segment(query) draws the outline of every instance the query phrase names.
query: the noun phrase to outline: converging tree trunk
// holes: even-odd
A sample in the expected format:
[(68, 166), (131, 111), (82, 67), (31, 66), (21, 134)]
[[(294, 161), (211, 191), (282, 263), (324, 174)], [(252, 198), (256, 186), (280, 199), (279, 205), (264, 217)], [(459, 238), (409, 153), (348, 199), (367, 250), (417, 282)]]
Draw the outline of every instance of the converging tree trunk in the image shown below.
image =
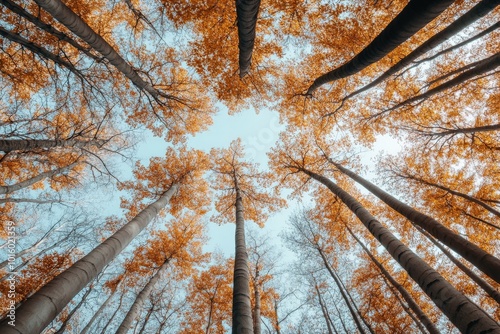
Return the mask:
[(115, 294), (118, 289), (118, 286), (108, 297), (99, 308), (93, 315), (92, 317), (80, 333), (81, 334), (87, 334), (91, 328), (96, 319), (98, 318), (103, 311), (111, 301)]
[(322, 75), (314, 80), (313, 84), (308, 88), (307, 95), (311, 95), (319, 87), (329, 82), (350, 76), (360, 71), (384, 57), (394, 49), (416, 33), (428, 23), (434, 19), (450, 5), (454, 2), (451, 0), (411, 0), (396, 18), (392, 20), (386, 28), (364, 49), (348, 62), (333, 70)]
[(253, 318), (254, 334), (261, 334), (261, 302), (260, 291), (261, 287), (258, 283), (259, 277), (259, 271), (257, 268), (256, 273), (254, 280), (254, 303)]
[(242, 198), (238, 186), (236, 178), (235, 177), (236, 199), (235, 205), (236, 211), (235, 251), (235, 256), (233, 288), (233, 319), (232, 334), (253, 334), (253, 326), (251, 305), (250, 296), (250, 274), (248, 264), (248, 254), (246, 248), (244, 224), (243, 207)]
[(377, 220), (353, 197), (326, 177), (320, 175), (301, 167), (294, 166), (292, 167), (324, 185), (334, 194), (352, 211), (370, 232), (384, 247), (399, 264), (406, 270), (409, 275), (433, 301), (459, 330), (465, 333), (487, 333), (500, 332), (500, 325), (493, 320), (480, 308), (458, 291), (437, 272), (405, 245)]
[(168, 268), (169, 260), (167, 259), (151, 278), (141, 291), (137, 296), (135, 300), (115, 334), (126, 334), (131, 327), (134, 321), (139, 315), (141, 311), (143, 305), (152, 292), (155, 285), (159, 281), (163, 274)]
[(40, 333), (88, 283), (94, 279), (102, 270), (108, 264), (138, 235), (170, 200), (179, 187), (174, 183), (170, 188), (161, 195), (158, 200), (148, 206), (130, 221), (88, 254), (52, 280), (22, 304), (16, 311), (16, 326), (14, 327), (8, 324), (8, 318), (0, 323), (0, 333), (5, 334), (17, 334)]
[[(401, 295), (408, 305), (409, 308), (414, 312), (417, 317), (419, 322), (423, 324), (428, 331), (432, 334), (441, 334), (437, 328), (419, 306), (404, 287), (395, 280), (392, 276), (378, 260), (374, 256), (370, 251), (352, 231), (346, 224), (345, 226), (349, 233), (363, 249), (370, 258), (374, 264), (378, 267), (380, 271), (383, 275), (390, 283)], [(416, 324), (419, 326), (419, 323)]]
[(337, 163), (332, 162), (340, 171), (364, 187), (393, 209), (408, 219), (413, 223), (421, 227), (445, 245), (448, 246), (497, 282), (500, 283), (500, 260), (480, 248), (446, 227), (434, 219), (422, 213), (403, 203), (368, 181)]
[(248, 73), (250, 68), (256, 33), (256, 29), (257, 17), (259, 12), (260, 0), (236, 0), (236, 5), (239, 47), (239, 74), (241, 79)]
[(63, 140), (37, 140), (33, 139), (23, 140), (22, 139), (18, 140), (14, 139), (10, 140), (4, 139), (0, 141), (0, 151), (6, 152), (22, 150), (30, 150), (43, 148), (45, 149), (57, 147), (67, 147), (82, 148), (88, 146), (101, 146), (106, 142), (103, 140), (77, 140), (73, 139)]

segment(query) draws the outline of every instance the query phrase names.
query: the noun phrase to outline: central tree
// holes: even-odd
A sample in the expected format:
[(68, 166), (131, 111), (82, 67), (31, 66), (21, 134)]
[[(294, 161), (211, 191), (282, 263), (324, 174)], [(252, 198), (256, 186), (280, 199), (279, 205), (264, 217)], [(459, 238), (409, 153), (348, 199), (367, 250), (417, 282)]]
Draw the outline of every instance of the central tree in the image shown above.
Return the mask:
[(285, 204), (283, 200), (265, 190), (269, 188), (272, 179), (268, 173), (259, 172), (254, 164), (244, 161), (244, 154), (241, 142), (239, 139), (230, 144), (229, 149), (215, 149), (211, 150), (213, 178), (212, 187), (219, 193), (215, 205), (218, 214), (213, 220), (218, 223), (232, 221), (234, 207), (236, 228), (235, 237), (235, 258), (233, 282), (232, 334), (253, 334), (252, 314), (250, 296), (250, 278), (244, 228), (245, 218), (253, 221), (262, 227), (267, 219), (269, 213), (275, 211)]

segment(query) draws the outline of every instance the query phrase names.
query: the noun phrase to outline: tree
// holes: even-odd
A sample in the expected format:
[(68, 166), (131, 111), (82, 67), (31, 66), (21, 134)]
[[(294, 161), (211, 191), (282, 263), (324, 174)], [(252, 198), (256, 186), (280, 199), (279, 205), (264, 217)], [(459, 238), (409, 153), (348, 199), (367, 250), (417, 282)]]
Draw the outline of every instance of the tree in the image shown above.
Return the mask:
[(237, 0), (236, 5), (239, 45), (239, 62), (240, 78), (243, 78), (249, 71), (255, 40), (257, 18), (260, 5), (260, 0)]
[(242, 333), (253, 334), (253, 329), (250, 296), (250, 277), (248, 263), (248, 256), (246, 248), (244, 224), (245, 218), (253, 221), (262, 227), (268, 214), (278, 209), (280, 205), (284, 205), (284, 201), (263, 190), (270, 185), (270, 175), (258, 171), (253, 164), (243, 161), (244, 157), (243, 148), (240, 140), (232, 142), (228, 149), (224, 150), (213, 149), (211, 153), (214, 178), (212, 187), (220, 193), (215, 203), (215, 207), (219, 215), (213, 219), (220, 223), (230, 221), (233, 208), (236, 216), (235, 247), (235, 258), (233, 288), (233, 320), (232, 329), (233, 333)]
[[(20, 307), (16, 313), (17, 324), (15, 330), (5, 321), (0, 326), (6, 333), (13, 330), (17, 332), (25, 332), (40, 331), (48, 325), (76, 294), (84, 287), (118, 254), (130, 243), (167, 204), (174, 194), (178, 193), (170, 208), (171, 213), (176, 214), (184, 207), (196, 206), (197, 210), (203, 210), (204, 200), (194, 199), (181, 188), (206, 187), (205, 183), (199, 179), (206, 164), (204, 155), (198, 151), (189, 151), (181, 148), (178, 153), (174, 153), (173, 149), (167, 150), (165, 162), (154, 158), (148, 169), (138, 164), (135, 172), (137, 181), (124, 183), (124, 187), (137, 193), (134, 203), (130, 208), (130, 213), (136, 216), (110, 237), (64, 272), (48, 283)], [(137, 211), (143, 199), (150, 196), (156, 197), (156, 200), (141, 211)], [(154, 182), (157, 192), (145, 192), (140, 188), (144, 187), (143, 183), (150, 184)], [(36, 311), (37, 317), (32, 317), (32, 310), (41, 310), (45, 312)], [(63, 295), (59, 291), (64, 291)]]

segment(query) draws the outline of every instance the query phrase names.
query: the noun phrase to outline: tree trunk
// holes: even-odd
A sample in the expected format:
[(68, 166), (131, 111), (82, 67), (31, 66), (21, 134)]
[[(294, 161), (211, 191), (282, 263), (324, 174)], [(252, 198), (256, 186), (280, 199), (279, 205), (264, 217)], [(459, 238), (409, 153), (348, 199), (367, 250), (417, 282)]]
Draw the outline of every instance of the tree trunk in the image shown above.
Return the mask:
[(387, 250), (396, 261), (407, 271), (409, 275), (435, 303), (458, 329), (465, 333), (487, 333), (500, 332), (500, 326), (492, 319), (480, 308), (458, 291), (438, 273), (406, 246), (378, 221), (353, 197), (327, 178), (303, 168), (297, 168), (302, 172), (326, 186), (335, 195), (352, 211), (370, 232)]
[(106, 58), (114, 66), (137, 86), (141, 90), (148, 92), (153, 98), (158, 99), (159, 96), (169, 99), (173, 98), (172, 96), (162, 93), (156, 89), (150, 84), (143, 80), (139, 75), (113, 47), (108, 43), (77, 15), (60, 0), (34, 0), (37, 4), (49, 13), (58, 21), (79, 37)]
[(138, 334), (142, 334), (143, 333), (150, 318), (152, 313), (154, 312), (155, 304), (152, 304), (147, 313), (143, 323), (140, 330)]
[(78, 165), (78, 162), (76, 162), (64, 167), (58, 168), (54, 170), (41, 173), (34, 177), (18, 183), (11, 185), (4, 186), (0, 186), (0, 194), (9, 194), (19, 190), (30, 186), (36, 183), (45, 179), (61, 173), (67, 170), (69, 170)]
[(148, 224), (169, 201), (178, 188), (178, 184), (173, 184), (170, 189), (162, 194), (158, 200), (148, 206), (122, 228), (69, 268), (49, 282), (31, 297), (16, 310), (16, 327), (11, 327), (5, 320), (0, 323), (0, 333), (5, 334), (24, 334), (41, 332), (87, 284), (97, 276), (107, 264), (111, 262)]
[(365, 330), (361, 324), (359, 319), (344, 290), (339, 279), (333, 269), (328, 262), (326, 257), (322, 249), (318, 246), (316, 246), (316, 249), (319, 253), (326, 268), (330, 274), (330, 275), (334, 280), (342, 297), (348, 308), (355, 323), (358, 330), (360, 334), (366, 334)]
[(55, 28), (51, 25), (47, 24), (42, 21), (37, 17), (28, 12), (23, 8), (10, 0), (0, 0), (0, 3), (15, 13), (19, 15), (27, 20), (32, 23), (39, 28), (58, 38), (60, 40), (66, 42), (85, 54), (99, 63), (102, 59), (92, 54), (88, 49), (81, 45), (64, 33)]
[(260, 5), (260, 0), (236, 0), (236, 5), (239, 47), (239, 62), (240, 78), (242, 78), (249, 72), (255, 39), (257, 18)]
[[(260, 287), (256, 282), (254, 285), (255, 292), (254, 290), (254, 303), (255, 303), (253, 312), (253, 316), (254, 334), (261, 334), (261, 306)], [(258, 278), (258, 269), (257, 272), (256, 281)]]
[(323, 303), (318, 286), (315, 283), (315, 289), (317, 293), (318, 297), (319, 304), (325, 320), (327, 326), (328, 332), (328, 334), (333, 334), (333, 331), (330, 323), (328, 314), (327, 314), (325, 306)]
[(389, 69), (376, 79), (367, 85), (350, 94), (343, 99), (346, 100), (377, 85), (396, 73), (403, 69), (410, 64), (416, 59), (452, 37), (465, 28), (490, 12), (500, 3), (500, 0), (482, 0), (470, 10), (444, 29), (430, 38), (425, 42)]
[(408, 219), (428, 232), (438, 240), (452, 249), (493, 279), (500, 284), (500, 260), (480, 248), (441, 224), (434, 219), (422, 213), (403, 203), (376, 186), (358, 175), (336, 163), (332, 162), (340, 171), (364, 187), (393, 209)]
[(94, 314), (87, 324), (82, 330), (80, 333), (81, 334), (86, 334), (91, 328), (94, 322), (107, 306), (110, 302), (115, 294), (118, 288), (114, 290), (110, 295), (99, 308)]
[(236, 212), (235, 250), (235, 257), (233, 285), (232, 334), (253, 334), (253, 327), (249, 284), (250, 280), (250, 276), (248, 264), (248, 256), (246, 248), (244, 224), (243, 208), (242, 197), (236, 183), (236, 200), (235, 204)]
[(111, 323), (112, 323), (114, 318), (120, 309), (122, 305), (123, 301), (124, 294), (123, 292), (120, 296), (118, 307), (116, 309), (113, 313), (112, 315), (103, 328), (101, 332), (101, 334), (108, 334), (107, 328), (108, 328)]
[(162, 265), (151, 278), (141, 291), (137, 296), (134, 302), (116, 332), (116, 334), (126, 334), (132, 326), (133, 323), (140, 313), (143, 305), (147, 299), (148, 299), (156, 284), (161, 278), (164, 272), (168, 269), (169, 259), (166, 259)]
[(329, 82), (350, 76), (360, 71), (384, 57), (394, 49), (416, 33), (428, 23), (435, 18), (450, 5), (453, 3), (453, 0), (411, 0), (396, 18), (392, 20), (386, 28), (364, 49), (348, 62), (337, 68), (318, 77), (308, 89), (306, 95), (311, 95), (318, 88), (324, 84)]
[(65, 140), (38, 140), (34, 139), (28, 140), (20, 140), (14, 139), (10, 140), (4, 139), (0, 141), (0, 151), (6, 152), (15, 151), (21, 150), (21, 151), (37, 149), (44, 148), (46, 149), (56, 147), (67, 147), (82, 148), (90, 145), (97, 146), (101, 146), (106, 142), (103, 140), (89, 140), (87, 141), (71, 139)]
[(63, 67), (67, 69), (78, 77), (83, 79), (84, 78), (83, 74), (70, 63), (57, 55), (52, 53), (46, 49), (34, 43), (15, 33), (11, 31), (7, 30), (0, 26), (0, 35), (18, 44), (36, 54), (53, 62), (58, 65)]
[(424, 235), (437, 247), (460, 269), (467, 275), (475, 282), (493, 299), (500, 304), (500, 293), (493, 287), (491, 285), (476, 274), (470, 269), (462, 263), (454, 256), (444, 247), (428, 233), (424, 230), (417, 226), (417, 229)]
[(378, 267), (380, 271), (383, 275), (390, 283), (401, 295), (408, 305), (408, 306), (415, 314), (418, 318), (419, 322), (423, 324), (429, 332), (431, 334), (438, 334), (440, 333), (436, 326), (432, 322), (415, 301), (405, 288), (395, 280), (392, 276), (378, 260), (374, 256), (370, 251), (352, 231), (346, 224), (346, 228), (350, 234), (363, 249), (370, 258), (374, 264)]
[(495, 69), (500, 65), (500, 53), (497, 53), (479, 62), (476, 66), (471, 69), (466, 71), (454, 78), (442, 84), (431, 89), (424, 93), (410, 98), (399, 103), (394, 106), (384, 110), (369, 117), (374, 118), (379, 116), (385, 113), (392, 111), (409, 104), (415, 102), (423, 100), (431, 97), (441, 92), (463, 83), (468, 80), (486, 73)]

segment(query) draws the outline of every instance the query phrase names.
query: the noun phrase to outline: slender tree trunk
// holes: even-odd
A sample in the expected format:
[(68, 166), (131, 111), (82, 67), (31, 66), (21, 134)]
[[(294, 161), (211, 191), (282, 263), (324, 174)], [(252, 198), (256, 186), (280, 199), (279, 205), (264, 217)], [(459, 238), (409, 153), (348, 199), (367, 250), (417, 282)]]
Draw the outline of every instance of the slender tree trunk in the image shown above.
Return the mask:
[(83, 304), (90, 293), (93, 289), (92, 287), (89, 287), (77, 305), (73, 308), (64, 321), (61, 327), (54, 333), (56, 334), (60, 334), (64, 333), (66, 329), (69, 322), (75, 314), (80, 308)]
[(416, 228), (424, 235), (437, 247), (460, 269), (467, 275), (475, 282), (493, 299), (500, 304), (500, 293), (493, 287), (491, 285), (476, 274), (470, 269), (462, 263), (454, 256), (444, 247), (427, 232), (421, 228), (417, 226)]
[(367, 85), (350, 94), (343, 99), (346, 100), (377, 85), (396, 73), (403, 69), (410, 64), (416, 59), (444, 42), (458, 33), (465, 28), (490, 12), (500, 3), (500, 0), (483, 0), (443, 30), (433, 36), (393, 66), (376, 79)]
[(111, 301), (115, 294), (118, 289), (118, 288), (114, 290), (94, 314), (87, 324), (82, 330), (79, 334), (86, 334), (90, 330), (92, 326), (95, 321), (107, 306)]
[(307, 95), (311, 95), (318, 88), (324, 84), (352, 75), (360, 71), (384, 57), (394, 49), (416, 33), (428, 23), (435, 18), (450, 5), (454, 2), (452, 0), (411, 0), (401, 12), (374, 40), (350, 61), (339, 67), (318, 77), (308, 89)]
[(318, 297), (319, 304), (325, 320), (327, 326), (328, 332), (328, 334), (333, 334), (333, 331), (329, 320), (329, 316), (327, 315), (325, 306), (323, 303), (318, 286), (315, 283), (315, 289), (317, 293)]
[(19, 190), (30, 186), (45, 179), (59, 174), (67, 170), (69, 170), (78, 165), (78, 162), (75, 162), (67, 166), (59, 168), (49, 171), (41, 173), (34, 177), (18, 183), (11, 185), (4, 186), (0, 186), (0, 194), (9, 194)]
[(143, 80), (139, 75), (113, 47), (107, 42), (76, 14), (60, 0), (34, 0), (37, 4), (49, 13), (58, 21), (79, 37), (106, 58), (114, 66), (137, 86), (141, 90), (148, 92), (153, 98), (158, 99), (159, 96), (169, 99), (173, 98), (172, 96), (162, 93), (156, 89), (150, 84)]
[(216, 291), (211, 299), (210, 297), (210, 305), (208, 317), (207, 322), (206, 331), (205, 329), (205, 334), (209, 334), (210, 332), (210, 328), (212, 323), (212, 319), (214, 299), (216, 294)]
[(442, 84), (431, 89), (424, 93), (410, 98), (399, 103), (394, 106), (384, 110), (369, 117), (374, 118), (386, 113), (397, 109), (407, 105), (411, 103), (423, 100), (431, 97), (439, 93), (458, 85), (463, 83), (472, 78), (479, 76), (495, 69), (500, 65), (500, 52), (499, 52), (479, 62), (476, 66), (471, 69), (466, 71), (452, 79)]
[(354, 198), (330, 180), (320, 175), (303, 168), (297, 168), (302, 172), (324, 185), (344, 203), (358, 218), (370, 232), (388, 251), (395, 260), (406, 270), (409, 275), (435, 303), (458, 329), (465, 333), (489, 333), (500, 332), (500, 326), (492, 319), (480, 308), (458, 291), (438, 273), (406, 246), (378, 221)]
[(36, 333), (41, 332), (88, 283), (97, 276), (107, 264), (111, 262), (148, 224), (169, 201), (178, 188), (178, 184), (173, 184), (170, 189), (162, 194), (158, 200), (148, 206), (129, 222), (114, 234), (98, 246), (87, 255), (49, 282), (16, 310), (16, 326), (12, 327), (5, 320), (0, 323), (0, 330), (1, 334)]
[(84, 78), (83, 74), (70, 63), (57, 55), (52, 53), (46, 49), (30, 41), (19, 35), (0, 26), (0, 35), (18, 44), (36, 54), (55, 63), (56, 64), (65, 68), (80, 78)]
[(256, 25), (260, 4), (260, 0), (236, 0), (237, 24), (238, 28), (239, 48), (239, 62), (240, 78), (242, 78), (249, 72), (256, 33)]
[(418, 318), (419, 322), (417, 325), (423, 324), (429, 332), (431, 334), (438, 334), (440, 333), (436, 326), (432, 322), (415, 301), (405, 288), (395, 280), (392, 276), (378, 260), (374, 256), (370, 251), (352, 231), (346, 224), (346, 228), (350, 234), (363, 249), (370, 258), (374, 264), (378, 267), (380, 271), (383, 275), (390, 283), (401, 295), (408, 305), (408, 306), (415, 314)]
[(151, 316), (151, 315), (154, 311), (155, 304), (152, 304), (147, 313), (143, 323), (139, 332), (139, 334), (141, 334), (143, 333), (148, 322)]
[(330, 275), (334, 280), (342, 297), (348, 308), (355, 323), (358, 330), (360, 334), (366, 334), (365, 330), (361, 324), (359, 319), (344, 290), (339, 279), (330, 265), (322, 249), (318, 246), (316, 246), (316, 249), (320, 255), (324, 264)]
[(341, 323), (343, 330), (344, 328), (344, 333), (349, 333), (349, 331), (348, 331), (345, 323), (338, 307), (336, 303), (334, 302), (333, 302), (336, 312), (337, 310), (338, 317)]
[(250, 276), (248, 264), (248, 256), (246, 248), (244, 224), (243, 207), (242, 198), (237, 184), (235, 184), (236, 190), (236, 200), (235, 204), (236, 212), (235, 253), (234, 275), (233, 282), (233, 299), (232, 320), (233, 318), (232, 331), (233, 334), (253, 334), (253, 329), (252, 314), (250, 298), (250, 289), (249, 284), (250, 280)]
[(0, 0), (0, 3), (15, 13), (19, 15), (27, 20), (32, 23), (39, 28), (58, 38), (60, 40), (66, 42), (96, 61), (98, 62), (102, 61), (102, 59), (92, 54), (89, 49), (81, 45), (64, 33), (55, 28), (51, 25), (47, 24), (42, 21), (37, 17), (28, 12), (23, 8), (10, 0)]
[(500, 22), (497, 22), (488, 28), (472, 37), (467, 39), (462, 42), (445, 49), (437, 53), (432, 56), (416, 61), (414, 61), (415, 66), (416, 66), (424, 62), (430, 61), (436, 58), (455, 50), (465, 45), (475, 41), (488, 34), (499, 28), (500, 28)]
[[(393, 171), (393, 175), (394, 174), (402, 178), (409, 179), (414, 181), (419, 182), (428, 186), (443, 190), (450, 194), (455, 196), (460, 197), (468, 201), (476, 204), (482, 207), (486, 210), (498, 217), (500, 217), (500, 212), (482, 201), (476, 198), (471, 196), (452, 189), (443, 185), (425, 180), (417, 176), (406, 173), (407, 174), (398, 173)], [(500, 123), (498, 126), (500, 129)]]
[(106, 142), (103, 140), (87, 140), (87, 141), (71, 139), (67, 140), (39, 140), (31, 139), (25, 140), (17, 139), (7, 140), (9, 139), (0, 140), (0, 151), (6, 152), (22, 150), (30, 150), (43, 148), (66, 147), (83, 148), (83, 147), (92, 145), (95, 146), (101, 146)]
[(161, 278), (163, 274), (167, 269), (169, 264), (169, 259), (166, 259), (162, 265), (151, 278), (141, 291), (137, 296), (134, 302), (116, 332), (116, 334), (126, 334), (132, 326), (132, 325), (135, 320), (140, 314), (143, 305), (147, 299), (148, 299), (156, 284)]
[[(255, 303), (253, 312), (253, 316), (254, 334), (261, 334), (261, 302), (260, 291), (260, 287), (256, 282), (254, 285), (255, 292), (254, 290), (254, 303)], [(256, 281), (258, 278), (258, 269), (257, 272)]]
[(459, 235), (455, 233), (434, 219), (422, 213), (403, 203), (376, 186), (363, 178), (340, 165), (336, 163), (332, 162), (340, 171), (364, 187), (393, 209), (401, 214), (415, 224), (419, 226), (428, 232), (438, 240), (452, 249), (493, 279), (500, 284), (500, 260), (480, 248)]
[(41, 200), (37, 199), (21, 198), (16, 198), (9, 197), (1, 199), (0, 200), (0, 204), (7, 203), (25, 203), (44, 204), (48, 204), (61, 203), (61, 201), (59, 200)]
[(280, 324), (278, 316), (278, 304), (276, 300), (275, 299), (274, 304), (275, 317), (275, 321), (274, 325), (276, 330), (276, 334), (281, 334), (280, 329)]
[(126, 294), (122, 293), (120, 296), (118, 307), (116, 309), (113, 313), (109, 320), (108, 320), (106, 324), (103, 328), (101, 332), (101, 334), (108, 334), (107, 329), (109, 326), (113, 321), (113, 320), (120, 309), (122, 305), (124, 295)]

